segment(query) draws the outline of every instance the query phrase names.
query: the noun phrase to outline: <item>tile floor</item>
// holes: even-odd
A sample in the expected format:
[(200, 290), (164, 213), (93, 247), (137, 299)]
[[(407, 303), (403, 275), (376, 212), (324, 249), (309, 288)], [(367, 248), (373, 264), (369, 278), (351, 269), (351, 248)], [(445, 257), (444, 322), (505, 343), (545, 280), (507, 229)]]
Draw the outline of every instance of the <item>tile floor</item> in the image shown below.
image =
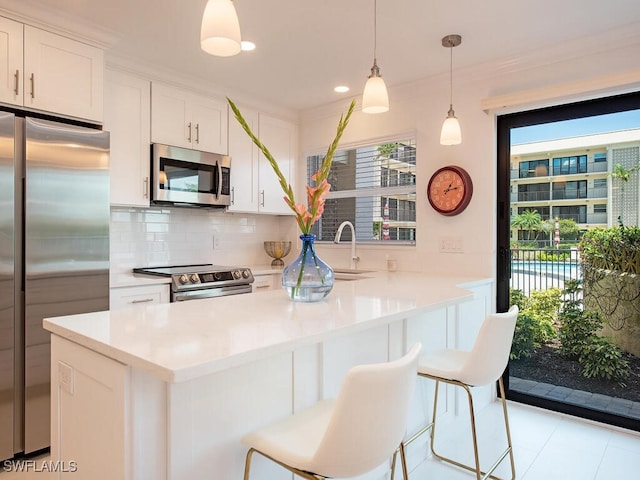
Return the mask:
[[(516, 465), (516, 477), (520, 480), (613, 480), (638, 478), (640, 470), (640, 433), (625, 430), (510, 402), (509, 412)], [(481, 440), (480, 458), (492, 464), (494, 453), (502, 451), (505, 440), (499, 403), (493, 403), (477, 414), (478, 430)], [(473, 458), (466, 422), (457, 422), (439, 431), (436, 444), (442, 454), (459, 458), (469, 463)], [(410, 480), (470, 480), (476, 477), (469, 473), (435, 460), (431, 456), (411, 472)], [(54, 476), (41, 472), (7, 472), (4, 464), (0, 464), (0, 480), (49, 480)], [(495, 473), (504, 478), (511, 478), (507, 459)], [(418, 444), (408, 448), (421, 448)], [(64, 478), (76, 478), (73, 474)], [(400, 473), (396, 478), (403, 478)]]

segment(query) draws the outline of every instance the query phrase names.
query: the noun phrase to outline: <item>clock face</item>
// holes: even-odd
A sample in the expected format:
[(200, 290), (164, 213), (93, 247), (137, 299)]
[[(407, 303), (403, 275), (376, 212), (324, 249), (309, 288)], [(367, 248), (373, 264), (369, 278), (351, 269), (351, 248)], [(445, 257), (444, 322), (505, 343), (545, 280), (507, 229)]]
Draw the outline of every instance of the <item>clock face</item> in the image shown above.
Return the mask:
[(434, 173), (429, 182), (427, 194), (429, 202), (435, 210), (444, 215), (452, 216), (461, 213), (466, 207), (470, 201), (473, 189), (471, 179), (467, 172), (463, 168), (452, 166), (448, 166), (440, 169)]

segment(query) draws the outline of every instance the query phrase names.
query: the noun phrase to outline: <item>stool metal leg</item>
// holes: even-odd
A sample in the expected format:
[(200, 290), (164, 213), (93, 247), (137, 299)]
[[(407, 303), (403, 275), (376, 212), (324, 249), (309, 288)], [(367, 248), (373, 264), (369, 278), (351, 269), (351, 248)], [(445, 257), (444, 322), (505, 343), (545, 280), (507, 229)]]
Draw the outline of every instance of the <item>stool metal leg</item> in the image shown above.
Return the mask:
[[(503, 380), (500, 377), (498, 381), (499, 386), (508, 446), (487, 472), (482, 471), (480, 465), (475, 420), (475, 413), (472, 394), (470, 387), (464, 383), (453, 380), (445, 379), (419, 373), (420, 376), (431, 379), (435, 381), (435, 389), (432, 422), (403, 443), (405, 447), (411, 443), (428, 430), (430, 429), (430, 448), (433, 455), (438, 459), (475, 473), (477, 480), (485, 480), (489, 478), (496, 480), (502, 480), (493, 474), (494, 471), (507, 456), (509, 454), (512, 474), (511, 480), (515, 480), (516, 476), (515, 471), (515, 464), (506, 404)], [(435, 437), (437, 410), (439, 386), (440, 382), (446, 383), (464, 388), (467, 394), (470, 414), (471, 429), (474, 453), (475, 468), (446, 457), (437, 453), (435, 449)]]

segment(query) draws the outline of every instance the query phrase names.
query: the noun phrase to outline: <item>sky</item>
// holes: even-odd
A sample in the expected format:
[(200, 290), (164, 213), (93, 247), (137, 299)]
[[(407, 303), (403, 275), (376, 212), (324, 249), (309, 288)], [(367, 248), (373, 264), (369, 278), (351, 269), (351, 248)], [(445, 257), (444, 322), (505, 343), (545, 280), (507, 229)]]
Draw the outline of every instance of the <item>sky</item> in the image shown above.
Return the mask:
[(640, 110), (633, 110), (629, 111), (597, 116), (518, 128), (511, 129), (511, 144), (516, 145), (526, 143), (600, 133), (630, 129), (640, 129)]

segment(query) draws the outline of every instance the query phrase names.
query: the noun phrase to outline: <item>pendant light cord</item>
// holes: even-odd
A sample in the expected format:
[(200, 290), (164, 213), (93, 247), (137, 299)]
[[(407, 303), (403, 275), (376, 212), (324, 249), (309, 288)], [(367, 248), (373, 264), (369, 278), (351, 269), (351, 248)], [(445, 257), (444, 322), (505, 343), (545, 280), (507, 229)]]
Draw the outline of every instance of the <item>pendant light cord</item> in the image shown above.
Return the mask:
[(377, 0), (374, 0), (374, 63), (376, 62), (377, 56)]
[(452, 81), (452, 58), (453, 46), (451, 40), (449, 45), (450, 51), (450, 109), (452, 106), (452, 98), (453, 94)]

